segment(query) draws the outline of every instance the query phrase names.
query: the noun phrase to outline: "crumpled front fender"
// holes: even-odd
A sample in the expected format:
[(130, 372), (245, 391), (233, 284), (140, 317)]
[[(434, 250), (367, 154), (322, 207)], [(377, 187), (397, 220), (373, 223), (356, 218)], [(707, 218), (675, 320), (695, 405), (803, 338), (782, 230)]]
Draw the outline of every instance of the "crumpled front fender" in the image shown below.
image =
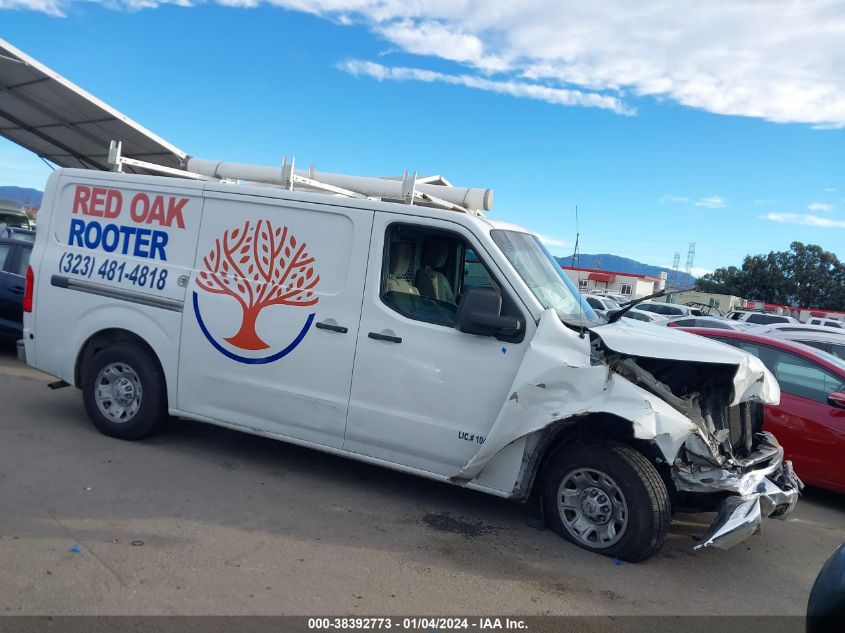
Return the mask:
[(470, 482), (498, 452), (514, 440), (545, 428), (561, 420), (594, 413), (608, 413), (630, 421), (635, 437), (655, 442), (668, 463), (673, 461), (682, 444), (696, 427), (690, 420), (657, 396), (644, 390), (612, 371), (607, 364), (590, 365), (589, 338), (579, 339), (578, 335), (564, 326), (552, 309), (543, 314), (535, 335), (514, 380), (510, 395), (502, 408), (483, 445), (473, 457), (451, 480), (456, 483)]

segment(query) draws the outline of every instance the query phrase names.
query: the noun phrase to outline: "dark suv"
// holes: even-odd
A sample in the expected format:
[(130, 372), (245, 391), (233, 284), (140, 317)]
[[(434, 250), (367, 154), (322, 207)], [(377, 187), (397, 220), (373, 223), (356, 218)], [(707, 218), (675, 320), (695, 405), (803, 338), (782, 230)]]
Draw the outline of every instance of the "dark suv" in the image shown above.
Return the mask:
[(25, 229), (10, 227), (0, 224), (0, 336), (19, 338), (22, 334), (22, 307), (25, 288), (25, 277), (35, 236), (35, 231)]

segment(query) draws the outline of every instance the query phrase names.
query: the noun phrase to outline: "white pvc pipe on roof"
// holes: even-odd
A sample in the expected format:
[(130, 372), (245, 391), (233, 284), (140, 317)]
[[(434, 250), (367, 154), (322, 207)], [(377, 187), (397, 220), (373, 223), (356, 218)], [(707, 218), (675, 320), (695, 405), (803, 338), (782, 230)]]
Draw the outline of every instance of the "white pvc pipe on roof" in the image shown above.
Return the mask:
[[(284, 184), (281, 167), (274, 167), (206, 160), (190, 157), (185, 162), (186, 171), (210, 177), (250, 181), (274, 184)], [(295, 170), (296, 175), (312, 179), (330, 185), (377, 198), (403, 199), (402, 180), (355, 176), (305, 170)], [(493, 203), (493, 193), (492, 189), (476, 188), (466, 188), (417, 183), (415, 188), (419, 192), (440, 198), (450, 203), (472, 209), (491, 210)]]

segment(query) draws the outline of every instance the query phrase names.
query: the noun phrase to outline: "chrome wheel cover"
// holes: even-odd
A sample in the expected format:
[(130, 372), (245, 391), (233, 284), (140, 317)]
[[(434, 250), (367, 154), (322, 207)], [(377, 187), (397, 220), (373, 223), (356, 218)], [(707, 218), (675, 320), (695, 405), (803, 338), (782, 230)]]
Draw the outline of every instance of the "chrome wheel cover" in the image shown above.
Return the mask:
[(604, 549), (617, 544), (623, 536), (628, 526), (629, 516), (626, 500), (620, 488), (612, 478), (600, 470), (589, 468), (579, 468), (566, 474), (558, 488), (558, 512), (565, 529), (576, 541), (593, 549)]
[(120, 424), (130, 422), (134, 417), (140, 407), (142, 396), (142, 385), (139, 377), (133, 368), (124, 362), (114, 362), (103, 367), (98, 374), (94, 386), (94, 398), (97, 406), (102, 415), (111, 421)]

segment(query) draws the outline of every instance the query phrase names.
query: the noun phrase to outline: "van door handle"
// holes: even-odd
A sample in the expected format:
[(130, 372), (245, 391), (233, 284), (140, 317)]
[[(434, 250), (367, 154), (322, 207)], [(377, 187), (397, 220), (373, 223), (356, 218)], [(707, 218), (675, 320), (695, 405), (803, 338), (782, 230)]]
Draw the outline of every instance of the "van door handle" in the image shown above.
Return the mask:
[(369, 332), (368, 337), (372, 339), (386, 341), (394, 343), (401, 343), (402, 339), (401, 337), (373, 332)]
[(319, 322), (315, 324), (315, 327), (319, 329), (323, 329), (344, 334), (348, 333), (348, 328), (346, 327), (333, 324), (326, 322)]

